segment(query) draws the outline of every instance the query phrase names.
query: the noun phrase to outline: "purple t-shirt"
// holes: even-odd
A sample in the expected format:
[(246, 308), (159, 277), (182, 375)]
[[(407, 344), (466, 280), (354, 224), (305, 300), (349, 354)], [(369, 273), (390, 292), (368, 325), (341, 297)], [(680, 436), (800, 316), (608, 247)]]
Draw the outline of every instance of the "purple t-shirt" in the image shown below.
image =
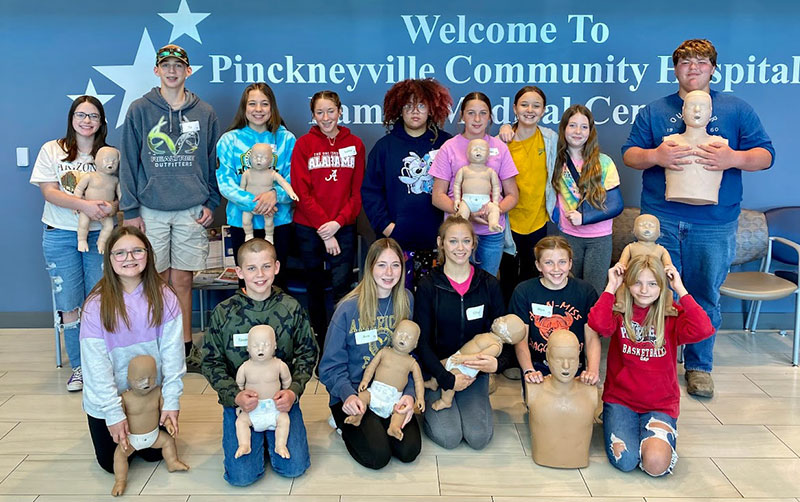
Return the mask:
[[(459, 134), (445, 142), (440, 149), (431, 166), (429, 173), (433, 177), (449, 181), (448, 196), (453, 199), (453, 185), (456, 174), (459, 169), (469, 164), (467, 157), (467, 148), (470, 140)], [(500, 181), (516, 176), (518, 172), (507, 146), (499, 139), (486, 135), (482, 138), (488, 142), (490, 151), (487, 166), (493, 169), (498, 175)], [(486, 235), (491, 233), (486, 225), (474, 223), (473, 227), (478, 235)], [(502, 214), (500, 218), (500, 225), (505, 227), (506, 216)]]

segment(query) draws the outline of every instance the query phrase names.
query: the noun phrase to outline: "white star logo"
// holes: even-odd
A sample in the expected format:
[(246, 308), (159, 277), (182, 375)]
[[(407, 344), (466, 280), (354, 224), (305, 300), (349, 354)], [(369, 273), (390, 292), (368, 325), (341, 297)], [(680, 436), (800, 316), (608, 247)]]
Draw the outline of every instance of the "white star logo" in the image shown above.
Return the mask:
[(169, 41), (170, 43), (174, 41), (184, 34), (189, 36), (199, 43), (203, 44), (197, 29), (197, 25), (207, 17), (211, 13), (192, 13), (189, 8), (187, 0), (181, 0), (177, 13), (161, 13), (157, 14), (173, 25)]
[[(146, 28), (143, 32), (133, 64), (129, 65), (94, 66), (92, 67), (124, 90), (124, 96), (115, 128), (119, 128), (123, 124), (128, 109), (132, 101), (142, 96), (154, 87), (159, 86), (160, 81), (153, 71), (155, 64), (155, 49)], [(192, 66), (193, 73), (198, 71), (203, 65)]]
[(111, 94), (107, 95), (103, 94), (98, 94), (93, 83), (92, 79), (90, 78), (83, 94), (67, 95), (68, 98), (73, 101), (82, 95), (86, 95), (95, 97), (99, 100), (102, 105), (104, 105), (116, 95)]

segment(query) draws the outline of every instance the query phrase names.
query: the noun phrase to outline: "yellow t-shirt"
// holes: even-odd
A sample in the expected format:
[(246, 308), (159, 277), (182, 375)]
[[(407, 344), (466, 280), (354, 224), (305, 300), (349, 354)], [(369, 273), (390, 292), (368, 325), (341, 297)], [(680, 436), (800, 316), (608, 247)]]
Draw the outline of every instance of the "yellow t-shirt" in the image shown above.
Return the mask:
[(544, 140), (541, 131), (537, 128), (536, 133), (523, 141), (512, 141), (508, 147), (514, 162), (519, 172), (516, 178), (519, 194), (519, 203), (508, 213), (511, 229), (518, 234), (529, 234), (543, 227), (548, 222), (545, 194), (547, 179), (546, 157)]

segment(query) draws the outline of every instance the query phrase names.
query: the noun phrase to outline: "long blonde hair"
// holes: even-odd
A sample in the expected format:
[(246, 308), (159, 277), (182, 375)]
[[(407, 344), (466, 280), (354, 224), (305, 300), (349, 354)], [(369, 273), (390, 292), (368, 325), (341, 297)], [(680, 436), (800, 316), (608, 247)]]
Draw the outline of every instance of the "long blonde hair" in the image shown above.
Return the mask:
[(668, 286), (668, 282), (662, 261), (650, 255), (640, 255), (631, 259), (627, 267), (624, 278), (624, 286), (622, 295), (623, 307), (623, 322), (629, 338), (632, 342), (636, 342), (636, 335), (632, 326), (633, 298), (630, 292), (630, 287), (634, 285), (643, 270), (648, 269), (652, 272), (660, 289), (659, 297), (650, 307), (641, 326), (643, 333), (653, 328), (655, 336), (655, 348), (660, 348), (664, 345), (665, 329), (665, 316), (669, 314), (672, 306), (672, 292)]
[(341, 299), (340, 304), (352, 298), (357, 298), (358, 304), (358, 310), (361, 326), (370, 327), (375, 325), (379, 301), (376, 283), (373, 277), (372, 271), (381, 253), (387, 249), (393, 251), (397, 256), (401, 264), (401, 274), (399, 280), (392, 289), (391, 296), (395, 320), (395, 324), (410, 317), (410, 304), (405, 285), (405, 263), (402, 249), (393, 238), (382, 238), (375, 241), (368, 250), (365, 261), (363, 277), (357, 286)]

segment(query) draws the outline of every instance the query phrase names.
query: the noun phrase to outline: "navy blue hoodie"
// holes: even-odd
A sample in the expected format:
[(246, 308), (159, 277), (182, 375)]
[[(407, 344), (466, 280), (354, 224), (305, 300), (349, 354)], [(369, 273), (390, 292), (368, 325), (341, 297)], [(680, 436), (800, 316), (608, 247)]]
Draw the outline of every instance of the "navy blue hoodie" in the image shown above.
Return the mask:
[(442, 144), (452, 135), (440, 129), (434, 142), (434, 132), (427, 130), (421, 137), (411, 137), (405, 130), (402, 123), (396, 123), (390, 133), (378, 140), (369, 154), (365, 176), (361, 190), (363, 208), (375, 232), (380, 236), (387, 225), (394, 222), (395, 227), (391, 235), (405, 250), (432, 249), (436, 247), (437, 230), (443, 219), (443, 213), (432, 205), (431, 198), (433, 179), (428, 172), (436, 153)]

